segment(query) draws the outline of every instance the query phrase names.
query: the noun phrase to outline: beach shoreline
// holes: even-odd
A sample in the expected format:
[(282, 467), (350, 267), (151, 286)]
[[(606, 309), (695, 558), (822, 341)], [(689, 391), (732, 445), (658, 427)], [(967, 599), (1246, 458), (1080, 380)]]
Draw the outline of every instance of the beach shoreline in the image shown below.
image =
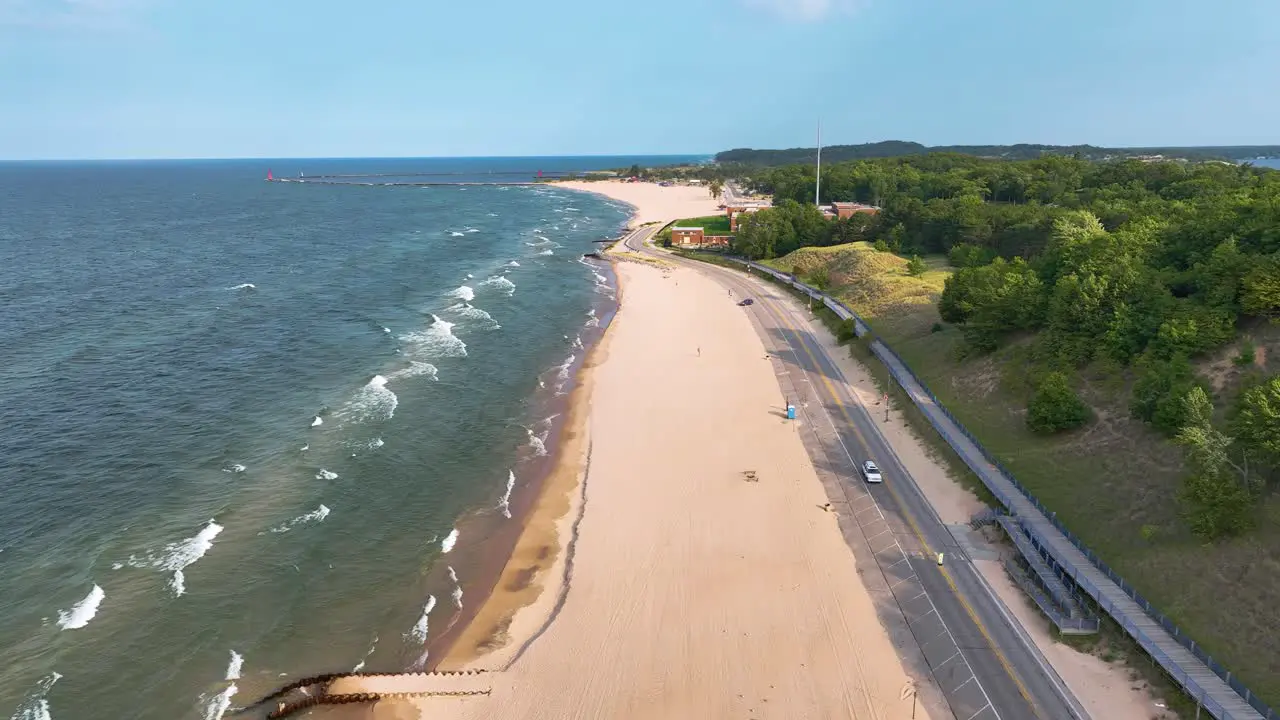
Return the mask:
[[(510, 664), (549, 625), (569, 588), (572, 551), (577, 539), (576, 529), (585, 509), (585, 485), (590, 466), (590, 432), (586, 420), (591, 410), (592, 370), (606, 359), (609, 340), (624, 301), (625, 287), (615, 259), (608, 251), (600, 254), (614, 279), (615, 297), (609, 317), (601, 319), (602, 334), (587, 350), (580, 366), (572, 378), (574, 385), (564, 409), (564, 423), (553, 429), (548, 441), (554, 440), (551, 467), (540, 477), (522, 516), (520, 529), (493, 578), (479, 605), (466, 617), (461, 617), (428, 647), (434, 659), (426, 665), (429, 670), (495, 669)], [(584, 187), (584, 183), (559, 182), (554, 185), (625, 204), (632, 210), (625, 228), (629, 231), (648, 221), (638, 204)]]
[[(585, 419), (589, 411), (592, 367), (601, 361), (624, 294), (614, 263), (595, 261), (591, 266), (605, 271), (613, 289), (612, 299), (593, 303), (596, 332), (582, 339), (582, 352), (569, 367), (565, 394), (551, 393), (543, 407), (552, 419), (544, 443), (547, 453), (531, 468), (526, 468), (520, 487), (509, 497), (510, 518), (504, 527), (490, 527), (480, 547), (468, 547), (468, 575), (479, 578), (465, 584), (467, 604), (451, 617), (444, 630), (428, 638), (425, 648), (427, 659), (421, 666), (426, 671), (455, 669), (486, 654), (476, 644), (492, 645), (496, 637), (504, 634), (512, 615), (537, 599), (543, 587), (533, 581), (547, 571), (555, 572), (562, 565), (562, 550), (570, 542), (557, 527), (565, 515), (576, 511), (577, 505), (563, 506), (586, 472)], [(548, 551), (551, 530), (555, 530), (558, 548)], [(457, 523), (461, 534), (467, 527), (469, 518), (465, 517)]]
[[(827, 716), (837, 707), (842, 715), (906, 720), (914, 709), (899, 696), (911, 681), (876, 613), (833, 514), (822, 504), (827, 495), (792, 423), (779, 415), (777, 381), (750, 320), (714, 280), (699, 272), (665, 263), (620, 262), (614, 257), (619, 291), (619, 312), (585, 362), (566, 423), (556, 471), (546, 482), (493, 592), (435, 665), (442, 671), (489, 671), (479, 675), (446, 675), (429, 678), (345, 679), (330, 692), (408, 693), (422, 681), (451, 689), (483, 689), (471, 696), (405, 696), (378, 702), (373, 718), (486, 718), (500, 712), (514, 718)], [(610, 199), (636, 207), (631, 226), (715, 213), (715, 201), (704, 189), (632, 184)], [(915, 717), (930, 717), (922, 705)]]

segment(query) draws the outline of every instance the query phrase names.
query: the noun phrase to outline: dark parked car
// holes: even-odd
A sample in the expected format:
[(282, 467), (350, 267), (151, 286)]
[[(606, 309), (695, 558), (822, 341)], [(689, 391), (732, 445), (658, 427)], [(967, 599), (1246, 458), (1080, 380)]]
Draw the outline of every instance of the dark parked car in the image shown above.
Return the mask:
[(749, 306), (754, 304), (754, 300), (750, 298), (742, 299), (738, 304), (740, 306)]

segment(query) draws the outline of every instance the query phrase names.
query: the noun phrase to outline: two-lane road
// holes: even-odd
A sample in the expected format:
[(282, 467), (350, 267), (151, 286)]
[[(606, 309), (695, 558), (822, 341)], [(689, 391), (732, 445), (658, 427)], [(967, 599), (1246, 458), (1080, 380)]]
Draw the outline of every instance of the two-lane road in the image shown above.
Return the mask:
[[(704, 273), (734, 293), (725, 303), (751, 296), (755, 304), (744, 308), (764, 340), (785, 393), (797, 406), (803, 436), (860, 565), (865, 561), (880, 573), (865, 573), (870, 591), (883, 601), (882, 618), (897, 640), (911, 649), (903, 653), (915, 671), (927, 674), (957, 720), (1068, 720), (1088, 717), (981, 577), (948, 528), (942, 523), (880, 431), (877, 422), (854, 392), (815, 330), (808, 312), (784, 290), (755, 276), (661, 253), (662, 257)], [(885, 474), (882, 485), (864, 483), (858, 467), (866, 459), (874, 459)], [(658, 253), (642, 245), (650, 234), (636, 233), (625, 239), (629, 249)], [(938, 552), (944, 553), (944, 565), (936, 562)]]

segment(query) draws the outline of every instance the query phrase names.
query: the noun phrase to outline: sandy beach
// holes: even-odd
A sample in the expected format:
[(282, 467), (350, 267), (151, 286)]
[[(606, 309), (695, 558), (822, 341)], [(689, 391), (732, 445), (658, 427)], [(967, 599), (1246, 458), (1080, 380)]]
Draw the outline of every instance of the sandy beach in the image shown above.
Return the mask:
[[(603, 343), (592, 353), (577, 395), (562, 467), (568, 470), (550, 479), (498, 587), (439, 668), (489, 670), (480, 681), (492, 695), (379, 702), (373, 716), (383, 718), (835, 718), (910, 719), (913, 701), (902, 697), (909, 678), (877, 616), (833, 515), (822, 508), (826, 495), (793, 425), (782, 417), (777, 383), (751, 322), (715, 282), (691, 270), (618, 263), (623, 303)], [(715, 203), (704, 189), (636, 184), (613, 196), (641, 207), (636, 223), (714, 211)], [(348, 679), (330, 689), (336, 693), (369, 689), (368, 680)], [(668, 206), (643, 198), (674, 197)]]

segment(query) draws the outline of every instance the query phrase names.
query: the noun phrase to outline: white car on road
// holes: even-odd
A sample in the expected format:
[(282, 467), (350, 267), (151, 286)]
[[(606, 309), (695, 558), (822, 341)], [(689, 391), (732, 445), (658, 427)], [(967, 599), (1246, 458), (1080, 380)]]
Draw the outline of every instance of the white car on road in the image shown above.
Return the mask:
[(862, 473), (867, 483), (882, 483), (882, 476), (880, 470), (874, 461), (868, 460), (862, 464)]

